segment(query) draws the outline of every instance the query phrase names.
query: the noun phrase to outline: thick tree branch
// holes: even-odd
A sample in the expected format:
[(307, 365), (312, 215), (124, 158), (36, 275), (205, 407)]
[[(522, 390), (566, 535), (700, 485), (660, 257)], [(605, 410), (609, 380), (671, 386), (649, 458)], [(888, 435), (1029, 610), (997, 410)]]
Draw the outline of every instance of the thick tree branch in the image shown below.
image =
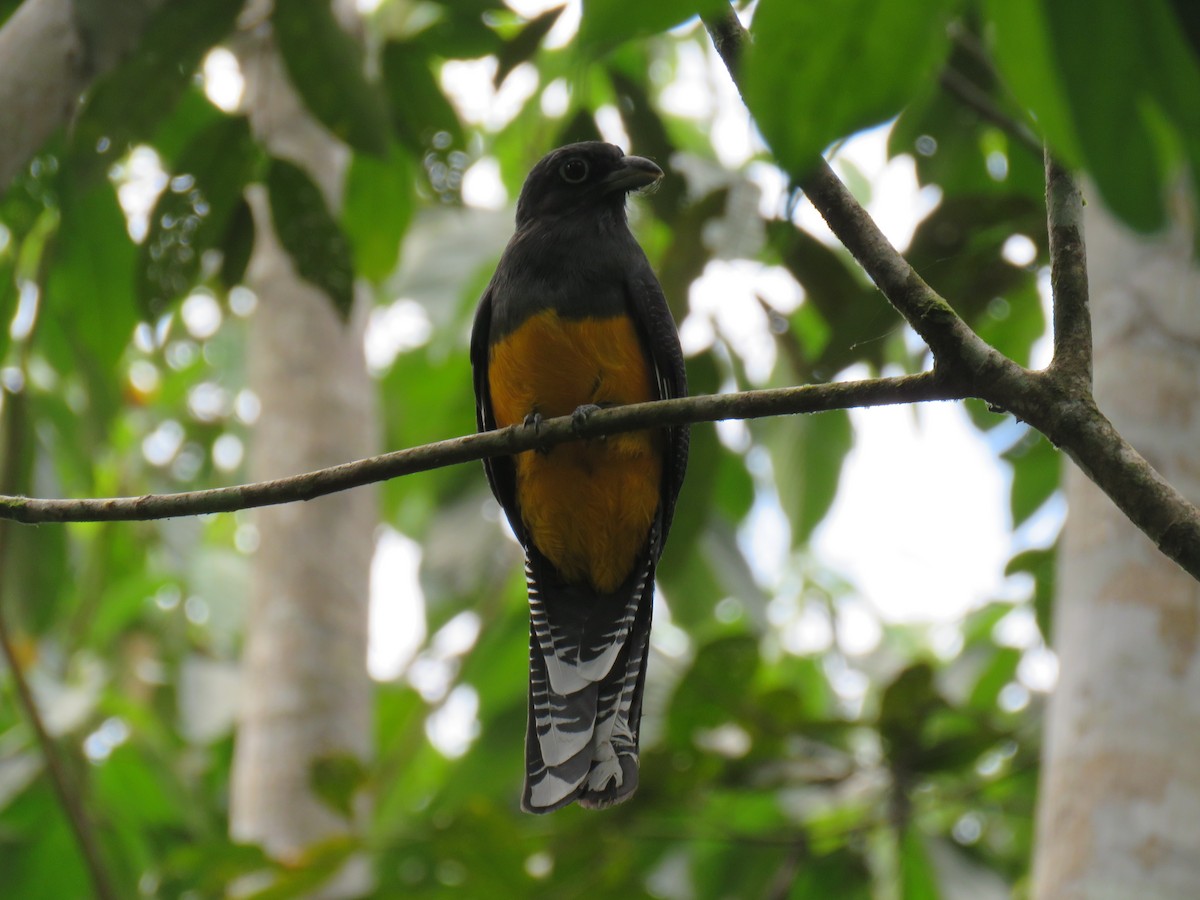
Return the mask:
[(538, 431), (519, 426), (451, 439), (276, 480), (202, 491), (123, 498), (79, 499), (38, 499), (0, 495), (0, 518), (31, 524), (57, 522), (146, 520), (229, 511), (306, 500), (371, 483), (446, 466), (642, 428), (733, 419), (743, 419), (861, 407), (964, 398), (964, 394), (933, 372), (916, 375), (674, 399), (599, 410), (577, 429), (569, 416), (544, 421)]

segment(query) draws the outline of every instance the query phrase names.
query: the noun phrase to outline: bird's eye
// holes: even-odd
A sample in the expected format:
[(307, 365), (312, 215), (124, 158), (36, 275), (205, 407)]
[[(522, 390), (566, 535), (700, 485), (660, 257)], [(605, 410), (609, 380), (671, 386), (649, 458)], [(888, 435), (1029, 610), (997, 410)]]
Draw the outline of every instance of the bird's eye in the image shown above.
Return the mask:
[(564, 162), (560, 168), (560, 174), (563, 180), (572, 184), (577, 184), (583, 182), (587, 177), (589, 173), (589, 167), (586, 161), (578, 157), (573, 157)]

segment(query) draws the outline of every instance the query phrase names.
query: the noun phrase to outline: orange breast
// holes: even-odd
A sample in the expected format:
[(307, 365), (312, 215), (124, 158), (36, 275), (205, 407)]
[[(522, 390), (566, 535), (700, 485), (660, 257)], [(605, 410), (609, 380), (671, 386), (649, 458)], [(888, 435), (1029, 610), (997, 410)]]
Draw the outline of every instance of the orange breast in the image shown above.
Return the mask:
[[(557, 446), (545, 453), (530, 451), (516, 456), (517, 493), (524, 523), (533, 542), (568, 581), (587, 582), (602, 592), (613, 591), (629, 575), (645, 543), (658, 506), (662, 468), (662, 439), (659, 432), (648, 430)], [(583, 404), (626, 404), (654, 399), (653, 375), (631, 321), (627, 317), (564, 319), (552, 310), (535, 315), (491, 347), (489, 366), (490, 395), (498, 427), (521, 422), (534, 411), (546, 418), (567, 415)]]

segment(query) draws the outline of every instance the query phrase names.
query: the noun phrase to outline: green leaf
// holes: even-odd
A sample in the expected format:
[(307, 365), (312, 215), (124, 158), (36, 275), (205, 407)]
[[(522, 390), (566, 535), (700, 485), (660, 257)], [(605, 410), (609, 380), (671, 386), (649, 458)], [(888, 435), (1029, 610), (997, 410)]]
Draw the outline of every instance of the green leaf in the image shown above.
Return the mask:
[[(749, 46), (744, 65), (743, 94), (752, 114), (779, 162), (796, 180), (805, 177), (825, 147), (837, 139), (895, 116), (947, 54), (947, 25), (957, 0), (769, 0), (760, 0), (752, 24), (753, 43)], [(847, 79), (847, 63), (852, 60), (857, 75)]]
[(267, 172), (267, 183), (274, 226), (282, 245), (288, 252), (299, 275), (328, 294), (335, 308), (344, 321), (348, 318), (353, 302), (353, 268), (349, 243), (329, 211), (324, 197), (317, 186), (301, 168), (290, 162), (279, 158), (272, 158)]
[(1200, 106), (1194, 100), (1200, 92), (1200, 63), (1189, 48), (1164, 0), (1152, 0), (1136, 5), (1113, 3), (1096, 4), (1080, 0), (990, 0), (987, 7), (992, 27), (994, 56), (1005, 79), (1020, 102), (1032, 111), (1053, 150), (1070, 165), (1087, 167), (1107, 205), (1131, 226), (1146, 232), (1160, 227), (1164, 220), (1163, 198), (1168, 178), (1185, 160), (1194, 172), (1200, 169)]
[[(247, 121), (241, 117), (222, 117), (200, 132), (181, 152), (173, 169), (171, 184), (160, 196), (151, 215), (149, 231), (139, 250), (137, 268), (137, 298), (144, 317), (156, 318), (196, 282), (203, 253), (222, 245), (243, 204), (242, 193), (256, 166), (259, 156)], [(249, 248), (233, 248), (247, 254)]]
[(222, 253), (220, 280), (227, 289), (242, 282), (252, 253), (254, 241), (254, 224), (251, 208), (243, 197), (238, 202), (229, 218), (228, 223), (219, 245)]
[(1052, 645), (1053, 608), (1055, 593), (1057, 550), (1055, 546), (1047, 548), (1028, 550), (1015, 555), (1006, 566), (1005, 575), (1023, 572), (1032, 576), (1035, 584), (1033, 601), (1035, 616), (1044, 641), (1048, 645)]
[(791, 900), (869, 900), (874, 896), (871, 873), (865, 860), (857, 849), (850, 847), (842, 847), (830, 853), (804, 860), (786, 896)]
[(902, 900), (938, 900), (941, 894), (936, 871), (927, 851), (924, 838), (917, 828), (908, 825), (903, 831), (900, 842), (900, 856), (901, 896)]
[(884, 691), (882, 696), (879, 715), (880, 732), (886, 737), (893, 739), (899, 735), (913, 736), (920, 728), (921, 724), (933, 707), (940, 702), (933, 683), (933, 669), (927, 662), (917, 662), (899, 672)]
[(523, 27), (513, 38), (505, 42), (497, 55), (498, 65), (493, 81), (494, 85), (498, 88), (512, 70), (532, 57), (565, 8), (565, 4), (550, 9), (540, 14)]
[(829, 247), (789, 222), (775, 222), (768, 226), (769, 241), (784, 265), (805, 289), (805, 301), (790, 318), (793, 333), (800, 342), (800, 349), (810, 361), (813, 380), (827, 380), (850, 364), (864, 359), (877, 368), (883, 365), (887, 338), (900, 326), (901, 318), (875, 287), (863, 279), (848, 252)]
[(311, 762), (309, 773), (309, 783), (315, 795), (330, 808), (348, 819), (353, 818), (353, 807), (356, 794), (367, 783), (367, 771), (361, 760), (355, 755), (348, 753), (337, 753), (318, 757)]
[(381, 55), (381, 68), (393, 127), (410, 152), (420, 158), (439, 133), (449, 135), (449, 146), (462, 147), (465, 142), (461, 123), (453, 106), (443, 93), (434, 75), (428, 47), (422, 41), (400, 42), (392, 41), (385, 46)]
[(994, 710), (1001, 690), (1014, 679), (1022, 655), (1020, 650), (1009, 647), (1002, 647), (997, 649), (977, 679), (968, 698), (968, 704), (973, 708), (983, 713), (988, 713)]
[(92, 388), (115, 387), (111, 384), (117, 361), (131, 339), (137, 316), (134, 303), (134, 278), (135, 246), (127, 234), (125, 218), (112, 186), (103, 182), (77, 192), (73, 184), (62, 199), (62, 220), (54, 242), (52, 264), (49, 268), (43, 305), (44, 315), (55, 317), (73, 346), (73, 352), (83, 351), (101, 381)]
[(755, 426), (756, 431), (765, 435), (766, 445), (771, 454), (779, 498), (792, 526), (793, 541), (798, 544), (805, 542), (829, 510), (836, 495), (844, 460), (853, 443), (853, 434), (849, 416), (845, 411), (837, 410), (818, 414), (781, 417)]
[(355, 154), (347, 173), (341, 220), (342, 226), (353, 248), (356, 272), (374, 281), (381, 281), (393, 271), (398, 261), (402, 241), (412, 219), (416, 202), (413, 168), (408, 156), (393, 145), (385, 159)]
[(728, 8), (728, 0), (656, 0), (650, 3), (639, 0), (584, 0), (582, 16), (577, 42), (580, 50), (586, 53), (597, 54), (607, 51), (630, 39), (660, 33), (680, 24), (700, 14), (714, 13)]
[(748, 705), (754, 677), (760, 663), (756, 639), (747, 635), (733, 635), (716, 639), (700, 648), (690, 670), (682, 679), (671, 703), (668, 730), (672, 744), (679, 748), (691, 746), (697, 729), (714, 727), (726, 722), (735, 721)]
[(101, 174), (107, 165), (121, 156), (132, 142), (149, 137), (157, 124), (187, 89), (205, 53), (231, 31), (237, 15), (244, 6), (243, 0), (208, 0), (198, 3), (163, 3), (148, 24), (137, 50), (122, 64), (97, 83), (72, 131), (73, 163), (77, 175), (87, 177)]
[(274, 4), (272, 19), (279, 47), (290, 78), (309, 110), (335, 135), (360, 152), (382, 157), (386, 153), (388, 142), (386, 108), (381, 91), (366, 80), (363, 71), (364, 60), (361, 47), (338, 23), (327, 0), (288, 0)]
[(1074, 127), (1086, 161), (1109, 206), (1129, 223), (1146, 232), (1161, 226), (1165, 214), (1162, 203), (1163, 171), (1146, 118), (1149, 86), (1143, 74), (1152, 58), (1157, 66), (1163, 62), (1145, 31), (1148, 10), (1157, 4), (1152, 0), (1136, 5), (1056, 0), (1043, 4), (1060, 80), (1065, 90)]
[(1062, 460), (1058, 451), (1039, 433), (1031, 429), (1011, 447), (1002, 453), (1002, 457), (1012, 465), (1013, 477), (1011, 492), (1011, 508), (1014, 527), (1022, 524), (1040, 508), (1059, 488), (1062, 472)]

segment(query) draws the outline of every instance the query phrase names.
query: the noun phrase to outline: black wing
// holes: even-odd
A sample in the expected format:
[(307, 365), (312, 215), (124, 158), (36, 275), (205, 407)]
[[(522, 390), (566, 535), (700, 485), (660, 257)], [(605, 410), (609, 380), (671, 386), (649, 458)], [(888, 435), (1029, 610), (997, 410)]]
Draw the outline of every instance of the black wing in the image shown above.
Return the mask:
[[(492, 310), (492, 287), (488, 285), (477, 309), (471, 336), (470, 354), (476, 402), (476, 415), (477, 427), (480, 432), (492, 430), (497, 427), (492, 406), (488, 372)], [(507, 516), (511, 526), (523, 547), (527, 543), (516, 497), (515, 468), (511, 456), (484, 458), (483, 465), (491, 490)]]
[[(640, 265), (636, 266), (627, 283), (630, 311), (654, 366), (659, 400), (688, 396), (685, 366), (676, 326), (662, 288), (644, 256), (639, 253)], [(665, 544), (671, 524), (676, 502), (685, 474), (689, 444), (689, 428), (685, 425), (668, 427), (664, 474), (662, 482), (658, 549)]]

